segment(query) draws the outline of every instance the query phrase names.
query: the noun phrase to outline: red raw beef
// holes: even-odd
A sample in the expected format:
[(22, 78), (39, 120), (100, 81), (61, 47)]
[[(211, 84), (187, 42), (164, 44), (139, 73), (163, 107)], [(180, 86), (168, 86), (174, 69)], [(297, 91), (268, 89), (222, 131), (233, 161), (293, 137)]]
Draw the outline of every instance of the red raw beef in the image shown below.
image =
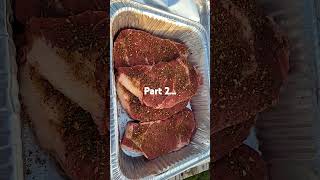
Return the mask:
[(188, 55), (188, 51), (187, 47), (183, 44), (167, 39), (163, 39), (153, 35), (144, 31), (132, 29), (125, 29), (120, 32), (116, 39), (114, 43), (113, 52), (113, 59), (115, 64), (115, 68), (122, 67), (128, 67), (138, 65), (152, 65), (156, 64), (160, 62), (167, 62), (177, 58), (182, 57), (186, 58)]
[(127, 125), (126, 131), (121, 143), (122, 149), (131, 151), (140, 152), (148, 159), (154, 159), (162, 155), (175, 151), (179, 150), (190, 143), (192, 135), (194, 134), (196, 127), (196, 122), (193, 115), (192, 111), (186, 108), (184, 110), (174, 115), (170, 118), (166, 120), (158, 121), (145, 122), (141, 123), (129, 122)]
[(188, 103), (188, 101), (186, 101), (182, 102), (171, 108), (165, 109), (154, 109), (150, 107), (143, 105), (136, 96), (135, 96), (126, 89), (118, 82), (117, 83), (117, 91), (118, 97), (122, 106), (126, 111), (132, 119), (142, 121), (140, 122), (152, 121), (163, 120), (168, 119), (168, 118), (184, 109)]
[[(139, 98), (139, 100), (145, 105), (157, 109), (171, 108), (180, 103), (190, 99), (195, 95), (201, 83), (201, 78), (196, 69), (183, 58), (178, 58), (177, 60), (173, 60), (169, 62), (162, 62), (152, 66), (144, 65), (137, 66), (131, 67), (122, 67), (118, 68), (118, 81), (128, 90), (133, 94)], [(144, 94), (144, 88), (148, 87), (154, 89), (162, 88), (162, 94)], [(165, 95), (166, 87), (168, 87), (170, 92), (177, 93), (174, 95)]]

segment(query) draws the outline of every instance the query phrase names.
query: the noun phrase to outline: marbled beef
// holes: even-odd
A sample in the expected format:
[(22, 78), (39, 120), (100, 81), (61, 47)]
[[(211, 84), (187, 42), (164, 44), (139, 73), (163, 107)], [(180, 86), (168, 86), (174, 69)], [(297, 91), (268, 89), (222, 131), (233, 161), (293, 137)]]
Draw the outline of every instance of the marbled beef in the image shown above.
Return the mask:
[[(179, 58), (168, 62), (161, 62), (153, 66), (149, 65), (140, 65), (132, 67), (122, 67), (118, 68), (118, 81), (128, 90), (133, 94), (139, 98), (139, 100), (145, 105), (157, 109), (171, 108), (180, 103), (190, 99), (195, 95), (201, 83), (201, 77), (196, 70), (191, 64), (187, 62), (185, 58)], [(143, 89), (147, 87), (151, 89), (156, 89), (160, 88), (162, 90), (162, 94), (145, 94)], [(169, 88), (169, 93), (177, 93), (174, 95), (166, 95), (166, 87)]]
[(125, 29), (120, 32), (116, 39), (114, 43), (113, 52), (113, 59), (115, 68), (122, 67), (126, 67), (138, 65), (152, 65), (156, 64), (160, 62), (165, 62), (170, 61), (179, 57), (187, 58), (188, 54), (188, 50), (186, 46), (180, 43), (171, 40), (165, 39), (160, 38), (144, 31), (132, 29)]
[(210, 42), (212, 51), (211, 55), (211, 73), (211, 95), (212, 99), (211, 114), (211, 134), (226, 127), (234, 125), (247, 120), (258, 113), (273, 105), (278, 99), (280, 89), (288, 73), (289, 64), (288, 43), (286, 39), (272, 20), (266, 17), (261, 9), (257, 7), (255, 0), (214, 0), (211, 4), (212, 15), (211, 30), (212, 34), (211, 43)]
[(171, 152), (176, 151), (189, 144), (194, 133), (196, 128), (196, 122), (193, 114), (191, 110), (185, 108), (184, 110), (174, 115), (170, 118), (166, 120), (137, 123), (133, 122), (128, 122), (125, 134), (121, 142), (121, 148), (131, 151), (140, 152), (148, 159), (154, 159), (160, 156)]
[(20, 94), (24, 112), (22, 118), (24, 121), (30, 120), (34, 132), (37, 140), (41, 148), (50, 154), (62, 168), (67, 176), (71, 179), (76, 180), (90, 180), (88, 179), (100, 180), (109, 179), (109, 141), (107, 136), (100, 136), (96, 126), (90, 114), (59, 92), (46, 80), (38, 73), (38, 69), (27, 63), (20, 67)]
[(100, 11), (88, 11), (78, 15), (65, 18), (33, 18), (28, 25), (28, 43), (25, 56), (27, 60), (31, 65), (39, 68), (39, 73), (53, 85), (58, 90), (85, 110), (91, 113), (101, 133), (106, 135), (109, 116), (108, 100), (106, 100), (109, 95), (107, 91), (109, 85), (108, 74), (108, 68), (109, 64), (108, 57), (108, 53), (109, 49), (106, 30), (108, 26), (108, 20), (106, 12)]
[(187, 105), (189, 101), (185, 101), (178, 104), (171, 108), (165, 109), (154, 109), (150, 107), (143, 105), (136, 96), (135, 96), (126, 89), (118, 82), (117, 83), (117, 94), (121, 104), (128, 114), (132, 119), (141, 121), (142, 122), (151, 121), (164, 120), (179, 112), (184, 109)]

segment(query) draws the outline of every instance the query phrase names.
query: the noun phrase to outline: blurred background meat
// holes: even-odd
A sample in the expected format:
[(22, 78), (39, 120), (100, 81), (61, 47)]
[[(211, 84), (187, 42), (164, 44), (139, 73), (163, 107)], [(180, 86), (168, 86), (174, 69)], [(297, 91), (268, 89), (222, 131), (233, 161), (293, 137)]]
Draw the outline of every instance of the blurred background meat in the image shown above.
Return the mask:
[(212, 163), (222, 158), (227, 155), (235, 149), (237, 148), (246, 140), (250, 133), (251, 128), (255, 125), (255, 118), (253, 118), (249, 120), (236, 125), (225, 128), (219, 131), (212, 134), (211, 137), (211, 141), (210, 141), (212, 149), (210, 155)]
[(211, 44), (212, 51), (211, 55), (211, 65), (212, 73), (211, 78), (212, 82), (211, 91), (212, 103), (211, 134), (228, 126), (234, 125), (247, 120), (258, 113), (270, 107), (277, 102), (281, 86), (285, 80), (288, 73), (289, 63), (289, 53), (287, 39), (279, 30), (277, 26), (268, 18), (264, 15), (262, 10), (256, 4), (255, 0), (214, 0), (212, 6), (212, 15), (211, 31), (212, 35)]
[(83, 13), (65, 18), (32, 18), (28, 26), (27, 31), (28, 44), (25, 52), (26, 54), (27, 62), (39, 68), (39, 73), (53, 85), (56, 89), (75, 102), (86, 111), (90, 112), (98, 127), (101, 134), (106, 134), (109, 115), (109, 110), (107, 103), (109, 81), (107, 76), (109, 64), (107, 54), (109, 47), (106, 45), (108, 41), (106, 30), (108, 26), (107, 16), (105, 12), (101, 11), (88, 11)]
[(22, 0), (14, 0), (14, 8), (15, 16), (18, 22), (24, 25), (33, 17), (63, 17), (78, 14), (88, 10), (96, 10), (107, 11), (107, 1), (101, 0), (32, 0), (28, 1)]
[(66, 176), (71, 179), (109, 179), (109, 135), (107, 127), (109, 120), (109, 77), (107, 71), (109, 67), (109, 49), (108, 36), (109, 16), (107, 6), (109, 2), (100, 0), (91, 1), (87, 0), (76, 1), (72, 0), (35, 0), (27, 1), (17, 0), (13, 3), (15, 13), (14, 38), (17, 51), (17, 59), (19, 67), (19, 77), (21, 102), (24, 108), (23, 120), (31, 122), (31, 127), (41, 148), (53, 158)]
[(109, 167), (107, 163), (109, 158), (109, 139), (105, 136), (100, 136), (96, 126), (89, 113), (85, 111), (80, 107), (58, 91), (46, 80), (38, 73), (38, 69), (31, 66), (27, 63), (20, 67), (20, 92), (26, 116), (21, 118), (30, 120), (39, 145), (51, 155), (56, 160), (63, 170), (66, 175), (72, 179), (86, 180), (91, 179), (109, 179)]
[(246, 145), (241, 145), (240, 147), (234, 150), (229, 154), (220, 160), (216, 162), (211, 164), (210, 173), (212, 179), (219, 180), (268, 180), (268, 175), (267, 168), (266, 164), (262, 158), (257, 152)]

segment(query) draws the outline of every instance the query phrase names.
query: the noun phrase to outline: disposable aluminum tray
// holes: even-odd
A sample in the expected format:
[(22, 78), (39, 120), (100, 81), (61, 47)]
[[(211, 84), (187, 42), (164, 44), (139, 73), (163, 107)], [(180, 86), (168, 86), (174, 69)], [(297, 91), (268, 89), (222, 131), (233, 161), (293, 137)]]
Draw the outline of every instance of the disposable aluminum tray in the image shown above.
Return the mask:
[(320, 62), (319, 55), (319, 23), (320, 11), (319, 0), (284, 0), (280, 1), (272, 0), (257, 0), (262, 6), (264, 11), (277, 22), (288, 37), (290, 46), (290, 71), (286, 86), (280, 95), (280, 100), (278, 105), (267, 112), (261, 113), (257, 122), (257, 134), (261, 145), (260, 149), (269, 166), (270, 179), (277, 180), (285, 180), (283, 179), (298, 180), (306, 179), (315, 180), (319, 180), (320, 168), (320, 133), (319, 104), (320, 100), (319, 91), (320, 84), (319, 77)]
[(209, 56), (209, 40), (206, 30), (199, 24), (187, 19), (138, 3), (130, 1), (114, 1), (111, 5), (110, 18), (111, 16), (110, 37), (110, 42), (111, 48), (110, 53), (112, 56), (112, 46), (116, 33), (125, 28), (132, 28), (144, 30), (158, 36), (178, 41), (186, 44), (190, 52), (189, 62), (196, 66), (203, 78), (203, 84), (198, 91), (197, 95), (192, 98), (190, 105), (194, 113), (197, 124), (197, 130), (190, 144), (182, 149), (150, 161), (141, 156), (137, 157), (129, 156), (122, 151), (119, 145), (126, 124), (130, 119), (123, 110), (117, 98), (115, 86), (115, 79), (112, 58), (110, 63), (111, 91), (111, 108), (112, 110), (110, 122), (111, 157), (110, 161), (111, 165), (111, 179), (166, 179), (174, 176), (198, 164), (209, 160), (210, 150), (210, 105)]
[(21, 131), (21, 126), (19, 116), (20, 110), (20, 106), (18, 98), (17, 68), (15, 57), (15, 47), (12, 38), (12, 31), (10, 21), (12, 18), (12, 13), (10, 0), (2, 0), (0, 3), (0, 179), (12, 180), (19, 179), (23, 179), (23, 163), (22, 154)]

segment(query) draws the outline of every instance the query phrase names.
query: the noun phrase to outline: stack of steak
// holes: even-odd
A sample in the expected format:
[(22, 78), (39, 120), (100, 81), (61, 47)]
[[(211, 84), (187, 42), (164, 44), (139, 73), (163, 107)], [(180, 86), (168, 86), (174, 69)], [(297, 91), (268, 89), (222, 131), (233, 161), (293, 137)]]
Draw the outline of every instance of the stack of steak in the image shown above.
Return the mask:
[(18, 53), (22, 56), (18, 56), (20, 93), (23, 110), (22, 118), (30, 120), (34, 132), (39, 145), (55, 159), (68, 177), (72, 179), (109, 179), (109, 145), (107, 124), (109, 119), (108, 98), (108, 92), (109, 81), (106, 75), (109, 66), (108, 57), (109, 48), (108, 43), (108, 12), (102, 11), (107, 5), (107, 1), (97, 1), (83, 0), (79, 1), (73, 0), (60, 0), (56, 1), (48, 0), (34, 0), (26, 2), (21, 0), (17, 0), (15, 6), (16, 19), (21, 26), (20, 32), (16, 33), (16, 42)]
[[(67, 176), (73, 179), (109, 179), (109, 144), (107, 127), (109, 114), (108, 95), (109, 78), (107, 71), (109, 67), (108, 52), (109, 48), (108, 37), (109, 13), (104, 12), (108, 1), (96, 0), (33, 0), (29, 1), (15, 0), (15, 18), (22, 28), (14, 35), (19, 56), (19, 77), (21, 101), (24, 113), (22, 117), (30, 120), (40, 146), (54, 157)], [(211, 147), (212, 177), (221, 180), (247, 180), (266, 179), (266, 166), (260, 156), (251, 149), (242, 144), (249, 134), (251, 128), (254, 124), (256, 114), (274, 104), (278, 98), (280, 88), (288, 73), (288, 44), (273, 22), (256, 6), (255, 0), (214, 0), (210, 2), (212, 11), (211, 68), (211, 98)], [(122, 148), (141, 153), (149, 159), (177, 150), (188, 144), (196, 128), (196, 124), (192, 111), (185, 107), (196, 92), (201, 81), (195, 69), (186, 61), (188, 50), (183, 44), (157, 37), (145, 32), (131, 29), (121, 31), (114, 44), (113, 52), (115, 68), (117, 72), (117, 95), (123, 107), (134, 121), (128, 123), (125, 135), (121, 142)], [(142, 87), (147, 86), (151, 88), (168, 87), (179, 95), (175, 97), (144, 95)]]
[[(122, 149), (142, 153), (147, 159), (153, 159), (165, 154), (176, 151), (189, 144), (190, 140), (196, 129), (196, 123), (192, 111), (186, 107), (190, 99), (196, 94), (201, 82), (200, 76), (196, 69), (187, 61), (188, 51), (185, 45), (166, 39), (162, 39), (140, 30), (127, 29), (121, 31), (114, 42), (113, 57), (116, 71), (117, 87), (117, 92), (120, 103), (134, 121), (128, 123), (121, 144)], [(147, 87), (153, 89), (162, 89), (162, 94), (145, 94), (143, 90)], [(176, 95), (168, 95), (164, 92), (167, 88)]]
[(211, 80), (212, 84), (211, 89), (211, 95), (212, 99), (211, 108), (211, 160), (212, 164), (211, 171), (211, 177), (221, 180), (261, 180), (268, 179), (267, 174), (266, 165), (258, 153), (242, 144), (249, 134), (251, 128), (255, 122), (255, 116), (260, 112), (270, 107), (277, 102), (279, 95), (281, 86), (288, 75), (289, 63), (289, 51), (287, 39), (279, 30), (275, 23), (269, 18), (265, 16), (262, 10), (257, 5), (255, 0), (214, 0), (210, 2), (212, 14), (211, 21), (211, 57)]

